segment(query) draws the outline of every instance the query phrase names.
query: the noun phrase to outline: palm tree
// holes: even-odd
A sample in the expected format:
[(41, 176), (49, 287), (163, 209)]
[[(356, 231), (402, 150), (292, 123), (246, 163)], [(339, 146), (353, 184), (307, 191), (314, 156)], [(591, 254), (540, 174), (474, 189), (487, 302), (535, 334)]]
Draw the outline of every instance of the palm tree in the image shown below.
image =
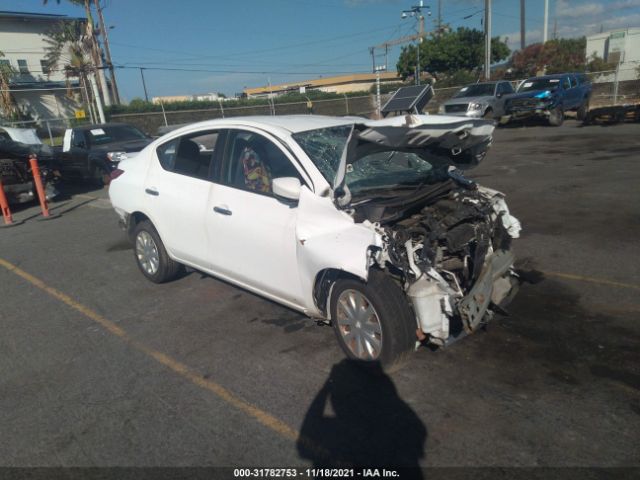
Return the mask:
[[(88, 48), (88, 53), (93, 61), (94, 71), (97, 72), (96, 79), (99, 89), (104, 95), (106, 104), (110, 103), (109, 95), (102, 67), (102, 60), (100, 52), (100, 49), (97, 38), (97, 33), (94, 27), (94, 22), (92, 14), (91, 6), (96, 0), (66, 0), (70, 3), (84, 7), (87, 18), (87, 22), (84, 26), (84, 36), (86, 40)], [(47, 4), (49, 0), (43, 0), (43, 4)], [(56, 3), (60, 4), (62, 0), (56, 0)]]
[[(15, 73), (14, 69), (10, 65), (4, 64), (0, 64), (0, 109), (6, 117), (13, 117), (16, 112), (15, 104), (11, 95), (9, 82), (11, 78)], [(4, 53), (0, 51), (0, 57), (4, 57)]]
[(45, 42), (47, 43), (45, 60), (50, 71), (62, 70), (64, 73), (69, 95), (71, 95), (70, 84), (70, 78), (79, 78), (83, 99), (87, 106), (91, 107), (91, 95), (88, 86), (88, 77), (95, 69), (91, 59), (91, 40), (82, 34), (84, 27), (83, 22), (75, 21), (58, 23), (56, 27), (48, 33)]

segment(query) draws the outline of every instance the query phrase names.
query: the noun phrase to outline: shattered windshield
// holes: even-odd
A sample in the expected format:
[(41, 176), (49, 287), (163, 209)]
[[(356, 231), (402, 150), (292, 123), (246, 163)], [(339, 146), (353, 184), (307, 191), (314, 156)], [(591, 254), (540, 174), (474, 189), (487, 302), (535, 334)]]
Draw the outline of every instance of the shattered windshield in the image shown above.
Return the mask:
[[(353, 195), (379, 189), (393, 189), (418, 186), (436, 181), (444, 176), (443, 170), (435, 167), (428, 159), (428, 154), (421, 151), (402, 151), (379, 145), (368, 143), (365, 148), (358, 148), (358, 156), (346, 165), (345, 183)], [(328, 182), (332, 185), (338, 169), (342, 152), (349, 136), (352, 126), (346, 125), (295, 133), (293, 137), (313, 162)]]
[(542, 79), (531, 79), (527, 80), (519, 87), (518, 92), (532, 91), (543, 90), (554, 90), (560, 86), (560, 79), (556, 78), (544, 78)]
[(472, 97), (489, 96), (493, 96), (495, 87), (495, 84), (491, 83), (492, 84), (476, 84), (464, 87), (458, 92), (454, 96), (454, 98)]

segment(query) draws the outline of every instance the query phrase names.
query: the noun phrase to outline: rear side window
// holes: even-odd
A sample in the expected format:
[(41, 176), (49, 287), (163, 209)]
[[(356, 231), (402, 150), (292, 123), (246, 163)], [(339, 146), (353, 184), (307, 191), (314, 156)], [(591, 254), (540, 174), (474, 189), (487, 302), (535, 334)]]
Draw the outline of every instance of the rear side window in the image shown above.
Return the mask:
[(205, 180), (211, 179), (215, 154), (215, 149), (218, 138), (218, 131), (206, 131), (202, 132), (193, 133), (176, 138), (159, 146), (156, 151), (159, 162), (163, 169), (175, 173)]

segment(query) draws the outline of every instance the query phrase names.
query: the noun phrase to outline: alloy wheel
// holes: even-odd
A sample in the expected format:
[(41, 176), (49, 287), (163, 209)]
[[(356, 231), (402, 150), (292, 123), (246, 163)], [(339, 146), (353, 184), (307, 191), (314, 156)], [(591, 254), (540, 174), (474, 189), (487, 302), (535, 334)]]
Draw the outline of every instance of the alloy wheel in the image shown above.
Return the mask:
[(382, 347), (382, 329), (378, 314), (373, 306), (366, 296), (357, 290), (347, 289), (341, 293), (337, 301), (336, 322), (342, 339), (353, 355), (362, 360), (375, 360), (379, 357)]

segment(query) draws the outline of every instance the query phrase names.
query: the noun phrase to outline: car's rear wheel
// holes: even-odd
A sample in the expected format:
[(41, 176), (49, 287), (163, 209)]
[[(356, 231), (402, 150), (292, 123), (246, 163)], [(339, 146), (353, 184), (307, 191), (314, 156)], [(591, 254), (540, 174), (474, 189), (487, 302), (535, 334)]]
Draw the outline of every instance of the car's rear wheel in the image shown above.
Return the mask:
[(577, 119), (581, 121), (585, 120), (587, 113), (589, 109), (589, 101), (588, 99), (584, 99), (584, 100), (580, 106), (577, 111)]
[(563, 124), (564, 118), (564, 113), (562, 107), (558, 106), (557, 106), (550, 112), (548, 120), (550, 125), (553, 126), (560, 126)]
[(155, 283), (163, 283), (174, 279), (182, 269), (182, 265), (169, 257), (163, 244), (156, 230), (150, 221), (144, 220), (137, 224), (133, 232), (134, 246), (134, 253), (137, 265), (142, 273), (151, 281)]
[(341, 279), (336, 282), (333, 288), (330, 307), (333, 327), (341, 348), (349, 358), (373, 364), (377, 362), (387, 370), (396, 369), (406, 360), (414, 349), (417, 339), (415, 318), (400, 287), (382, 272), (372, 271), (367, 283), (352, 279)]

